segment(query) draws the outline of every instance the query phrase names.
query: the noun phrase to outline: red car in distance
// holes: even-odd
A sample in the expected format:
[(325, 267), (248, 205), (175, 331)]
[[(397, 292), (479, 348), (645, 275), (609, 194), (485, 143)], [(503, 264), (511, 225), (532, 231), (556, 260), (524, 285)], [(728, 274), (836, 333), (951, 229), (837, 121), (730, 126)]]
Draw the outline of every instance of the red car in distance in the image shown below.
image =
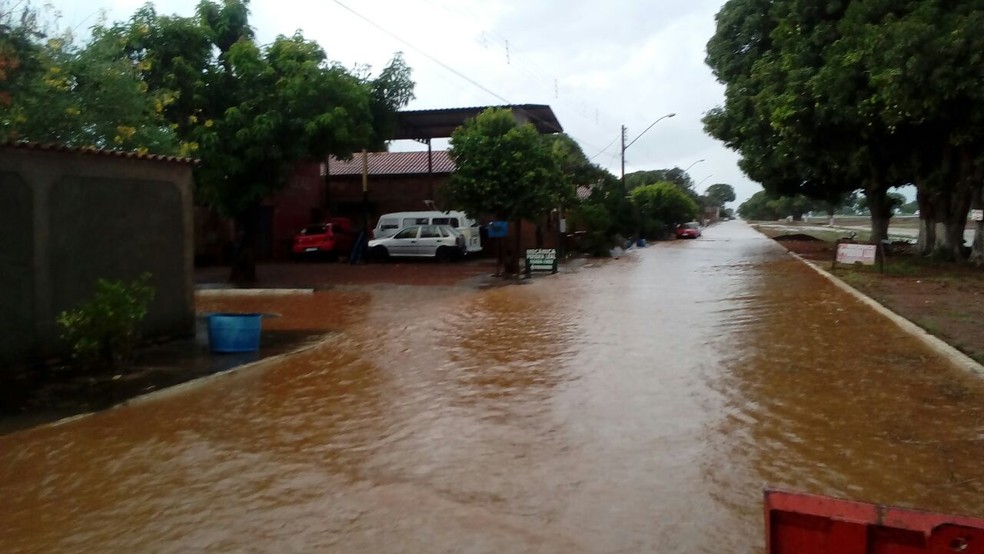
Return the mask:
[(293, 237), (292, 253), (295, 258), (310, 256), (315, 257), (327, 257), (331, 259), (336, 259), (341, 255), (346, 255), (351, 252), (355, 241), (355, 235), (351, 220), (344, 218), (331, 218), (322, 223), (310, 225), (304, 228)]
[(675, 234), (677, 238), (691, 238), (695, 239), (701, 236), (700, 224), (697, 222), (688, 222), (677, 226), (675, 230)]

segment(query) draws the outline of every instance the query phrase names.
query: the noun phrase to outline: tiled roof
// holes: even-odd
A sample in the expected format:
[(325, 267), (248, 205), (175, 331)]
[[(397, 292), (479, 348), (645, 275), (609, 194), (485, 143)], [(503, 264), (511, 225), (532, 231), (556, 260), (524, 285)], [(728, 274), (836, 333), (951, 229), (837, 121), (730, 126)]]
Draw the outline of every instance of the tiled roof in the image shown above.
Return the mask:
[[(416, 151), (414, 152), (373, 152), (368, 154), (368, 171), (370, 175), (393, 175), (428, 174), (428, 151)], [(329, 159), (328, 167), (330, 176), (362, 175), (362, 154), (357, 152), (350, 160), (339, 160), (333, 157)], [(432, 151), (432, 166), (434, 174), (448, 174), (454, 170), (454, 164), (447, 151)]]
[(198, 159), (173, 156), (150, 154), (143, 154), (131, 151), (112, 150), (89, 147), (74, 147), (57, 144), (51, 144), (17, 141), (0, 142), (0, 147), (20, 149), (84, 154), (91, 155), (116, 157), (167, 162), (188, 163), (193, 164), (198, 163)]

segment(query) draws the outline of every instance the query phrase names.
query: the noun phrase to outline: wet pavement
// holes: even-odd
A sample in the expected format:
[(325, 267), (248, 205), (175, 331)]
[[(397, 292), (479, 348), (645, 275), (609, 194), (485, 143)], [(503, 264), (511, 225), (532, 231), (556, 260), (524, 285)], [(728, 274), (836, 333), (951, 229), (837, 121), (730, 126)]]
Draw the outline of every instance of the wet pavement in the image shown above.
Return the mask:
[(213, 551), (478, 552), (752, 552), (762, 550), (762, 490), (765, 485), (977, 516), (984, 514), (984, 382), (948, 364), (739, 221), (708, 228), (701, 240), (668, 242), (525, 285), (495, 288), (386, 286), (366, 291), (328, 290), (296, 305), (279, 321), (285, 328), (310, 329), (332, 322), (326, 341), (289, 358), (220, 377), (198, 387), (53, 427), (44, 427), (0, 437), (0, 552)]

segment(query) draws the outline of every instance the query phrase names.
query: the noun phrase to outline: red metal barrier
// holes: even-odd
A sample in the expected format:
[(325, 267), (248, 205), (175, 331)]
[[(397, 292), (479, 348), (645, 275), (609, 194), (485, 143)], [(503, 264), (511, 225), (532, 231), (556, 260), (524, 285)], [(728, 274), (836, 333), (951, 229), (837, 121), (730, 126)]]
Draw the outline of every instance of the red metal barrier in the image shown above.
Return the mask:
[(768, 554), (898, 554), (945, 553), (984, 554), (984, 519), (948, 515), (877, 505), (813, 495), (766, 490), (765, 495), (765, 526)]

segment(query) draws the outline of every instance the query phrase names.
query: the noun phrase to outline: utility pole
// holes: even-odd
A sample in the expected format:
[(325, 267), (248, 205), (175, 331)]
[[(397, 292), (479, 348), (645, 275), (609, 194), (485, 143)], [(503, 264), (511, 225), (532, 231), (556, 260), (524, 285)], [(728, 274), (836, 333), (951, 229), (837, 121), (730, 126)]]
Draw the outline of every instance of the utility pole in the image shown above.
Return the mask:
[(620, 178), (623, 190), (623, 194), (627, 193), (625, 185), (625, 162), (626, 140), (626, 128), (623, 124), (621, 127), (621, 176)]

